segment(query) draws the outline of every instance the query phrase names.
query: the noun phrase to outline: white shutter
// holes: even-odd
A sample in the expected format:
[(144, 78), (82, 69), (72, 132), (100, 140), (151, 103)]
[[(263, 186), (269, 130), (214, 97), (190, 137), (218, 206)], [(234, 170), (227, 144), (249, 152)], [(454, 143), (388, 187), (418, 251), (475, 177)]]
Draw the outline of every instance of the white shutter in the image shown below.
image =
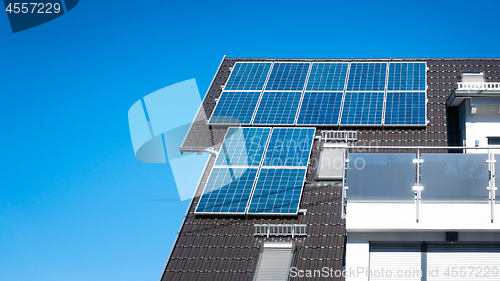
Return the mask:
[(393, 281), (404, 280), (421, 280), (421, 246), (403, 246), (399, 247), (393, 246), (372, 246), (370, 250), (370, 261), (369, 280), (389, 280)]
[(431, 281), (436, 280), (443, 281), (450, 280), (500, 280), (500, 249), (497, 245), (479, 246), (469, 246), (451, 245), (437, 246), (429, 245), (427, 256), (428, 276), (427, 280)]
[(261, 255), (256, 274), (256, 278), (253, 280), (260, 281), (286, 281), (289, 275), (290, 266), (292, 255), (292, 243), (276, 243), (270, 242), (264, 244), (264, 249)]

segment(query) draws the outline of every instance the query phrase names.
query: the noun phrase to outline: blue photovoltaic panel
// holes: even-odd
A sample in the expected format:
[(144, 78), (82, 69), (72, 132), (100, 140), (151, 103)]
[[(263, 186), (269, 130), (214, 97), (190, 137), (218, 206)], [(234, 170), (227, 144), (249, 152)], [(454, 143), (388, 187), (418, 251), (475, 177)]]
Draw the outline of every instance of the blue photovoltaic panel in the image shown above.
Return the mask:
[(269, 128), (229, 128), (224, 141), (219, 152), (215, 165), (246, 166), (259, 166), (263, 155), (264, 151), (271, 129)]
[(425, 101), (426, 99), (425, 92), (388, 92), (387, 96), (385, 118), (385, 124), (390, 125), (426, 125), (425, 106)]
[(236, 63), (226, 84), (224, 90), (262, 90), (263, 87), (271, 66), (271, 63)]
[(381, 125), (382, 119), (384, 92), (347, 92), (345, 98), (341, 120), (341, 124), (370, 125)]
[(256, 106), (261, 92), (223, 92), (213, 113), (210, 119), (210, 124), (250, 124)]
[(268, 83), (267, 82), (266, 90), (291, 91), (302, 91), (303, 89), (310, 63), (275, 63), (271, 72)]
[(306, 168), (282, 169), (276, 169), (262, 168), (259, 175), (249, 206), (247, 213), (252, 214), (296, 214), (298, 210), (302, 191), (306, 172)]
[(196, 212), (201, 213), (245, 213), (246, 207), (249, 200), (258, 168), (218, 168), (213, 168), (197, 207)]
[(388, 91), (425, 91), (426, 87), (426, 63), (390, 63), (389, 66)]
[(387, 63), (351, 63), (351, 67), (349, 73), (348, 83), (347, 88), (348, 91), (384, 91), (385, 89), (386, 72), (387, 68)]
[(306, 90), (311, 91), (343, 91), (348, 67), (348, 63), (313, 63), (307, 84)]
[(307, 166), (310, 153), (315, 132), (315, 128), (274, 128), (272, 132), (268, 147), (265, 156), (263, 166)]
[(294, 125), (296, 115), (300, 101), (301, 96), (301, 92), (264, 92), (256, 113), (253, 124), (287, 124)]
[(340, 110), (343, 92), (305, 92), (298, 119), (297, 124), (317, 125), (321, 124), (330, 125), (337, 125)]

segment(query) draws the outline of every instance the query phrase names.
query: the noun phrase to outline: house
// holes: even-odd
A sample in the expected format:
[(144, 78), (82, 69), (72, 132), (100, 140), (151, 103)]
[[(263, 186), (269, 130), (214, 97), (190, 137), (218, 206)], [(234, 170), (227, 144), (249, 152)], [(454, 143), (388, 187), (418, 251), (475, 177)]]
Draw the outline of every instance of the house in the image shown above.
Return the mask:
[(160, 280), (446, 280), (487, 278), (500, 281), (500, 217), (496, 208), (495, 159), (495, 147), (500, 144), (499, 104), (500, 59), (249, 59), (224, 57), (181, 147), (181, 152), (211, 152), (214, 156), (209, 158)]

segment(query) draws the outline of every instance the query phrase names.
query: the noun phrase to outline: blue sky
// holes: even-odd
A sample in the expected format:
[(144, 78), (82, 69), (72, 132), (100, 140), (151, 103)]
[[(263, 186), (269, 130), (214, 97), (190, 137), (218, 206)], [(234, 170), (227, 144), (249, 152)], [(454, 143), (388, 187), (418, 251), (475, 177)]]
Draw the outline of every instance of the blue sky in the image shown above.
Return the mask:
[(499, 57), (497, 1), (475, 2), (473, 9), (469, 1), (288, 1), (284, 2), (258, 1), (102, 1), (82, 0), (71, 12), (46, 24), (15, 34), (11, 33), (6, 12), (0, 12), (0, 50), (3, 55), (0, 70), (1, 165), (0, 174), (0, 280), (158, 280), (188, 204), (180, 201), (168, 165), (146, 164), (135, 160), (128, 128), (127, 111), (134, 102), (155, 90), (195, 77), (201, 94), (205, 93), (222, 57), (364, 58), (393, 57)]

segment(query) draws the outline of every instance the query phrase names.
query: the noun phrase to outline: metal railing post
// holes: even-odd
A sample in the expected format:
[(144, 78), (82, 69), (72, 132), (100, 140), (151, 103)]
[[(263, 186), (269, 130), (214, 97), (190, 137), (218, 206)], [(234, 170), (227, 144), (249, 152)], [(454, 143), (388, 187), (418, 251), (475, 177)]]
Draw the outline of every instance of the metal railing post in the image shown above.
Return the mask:
[(348, 188), (346, 185), (346, 176), (347, 164), (349, 161), (347, 155), (347, 151), (348, 150), (344, 149), (343, 158), (343, 165), (344, 165), (342, 173), (342, 187), (341, 198), (342, 196), (341, 205), (341, 218), (344, 219), (345, 219), (346, 215), (346, 191)]
[(496, 161), (493, 153), (491, 153), (488, 149), (488, 160), (487, 160), (489, 167), (489, 185), (487, 189), (489, 192), (489, 199), (490, 207), (491, 215), (490, 213), (491, 219), (491, 223), (495, 222), (494, 221), (494, 212), (496, 200), (496, 192), (495, 171), (495, 165)]
[(420, 207), (421, 199), (421, 192), (423, 188), (422, 189), (421, 182), (421, 164), (423, 161), (423, 159), (421, 159), (420, 149), (417, 149), (416, 155), (416, 159), (414, 161), (416, 165), (416, 170), (415, 185), (413, 189), (415, 193), (416, 214), (416, 221), (418, 224), (419, 220)]

